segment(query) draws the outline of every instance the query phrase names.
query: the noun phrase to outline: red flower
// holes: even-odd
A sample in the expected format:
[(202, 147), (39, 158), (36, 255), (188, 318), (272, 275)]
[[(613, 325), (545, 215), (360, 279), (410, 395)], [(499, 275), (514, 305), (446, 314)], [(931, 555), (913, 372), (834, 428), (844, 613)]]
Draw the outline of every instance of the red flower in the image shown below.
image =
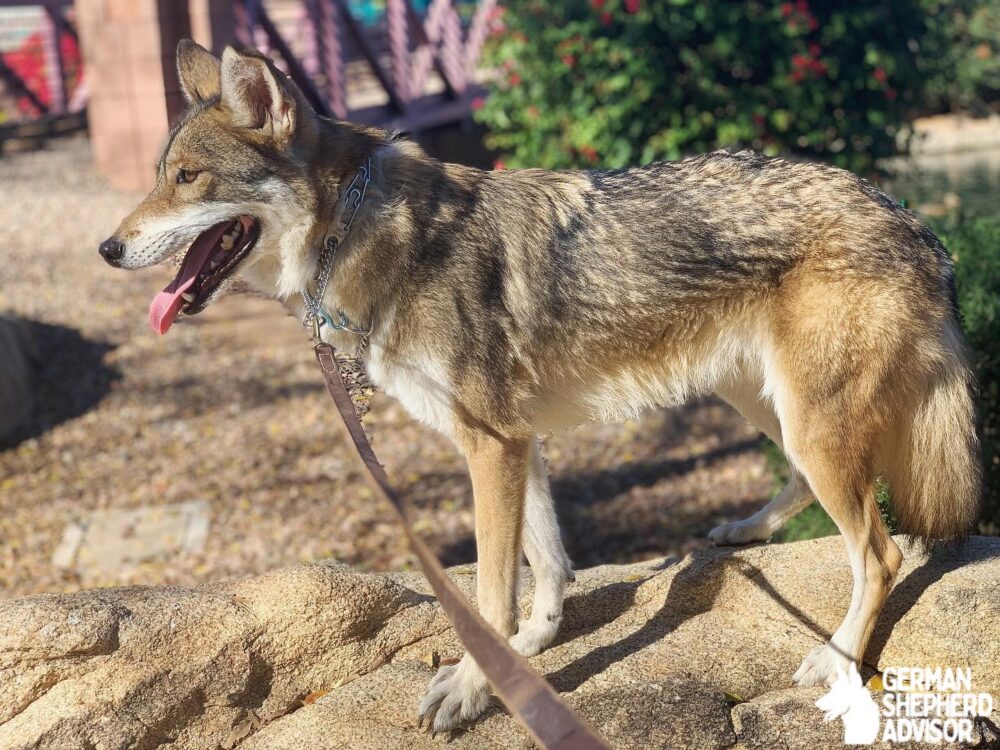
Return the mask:
[(484, 107), (485, 103), (485, 99), (482, 97), (474, 97), (471, 102), (471, 108), (475, 111), (479, 111)]
[(794, 82), (799, 82), (803, 79), (803, 74), (801, 70), (794, 70), (790, 75), (791, 80)]
[(612, 23), (613, 17), (610, 13), (606, 12), (602, 12), (600, 15), (600, 20), (603, 25), (608, 26)]
[(807, 0), (796, 0), (795, 4), (798, 11), (802, 13), (809, 13), (809, 6)]
[(570, 67), (574, 67), (576, 63), (576, 58), (572, 55), (568, 54), (561, 57), (562, 61), (566, 66)]
[(604, 7), (606, 0), (591, 0), (591, 4), (594, 9), (600, 10)]
[[(36, 32), (23, 39), (18, 47), (9, 50), (1, 54), (3, 62), (19, 76), (42, 103), (47, 106), (53, 104), (53, 93), (50, 89), (46, 63), (46, 38), (43, 32)], [(63, 32), (58, 41), (66, 71), (66, 88), (64, 92), (68, 98), (81, 80), (82, 62), (75, 38)], [(37, 112), (35, 105), (27, 96), (17, 97), (17, 107), (20, 112), (31, 115)]]
[(807, 58), (801, 55), (796, 54), (792, 56), (791, 62), (793, 67), (797, 70), (805, 69), (810, 66), (811, 61)]
[(815, 42), (811, 42), (808, 47), (810, 55), (814, 57), (818, 57), (821, 53), (821, 46)]
[(818, 29), (820, 25), (818, 20), (814, 17), (810, 16), (807, 22), (808, 30), (814, 31)]
[(634, 14), (638, 12), (640, 5), (640, 0), (624, 0), (624, 6), (627, 12), (631, 14)]
[(510, 86), (515, 87), (519, 85), (522, 81), (521, 76), (517, 73), (512, 73), (508, 78), (508, 82)]
[(781, 4), (780, 8), (782, 16), (787, 18), (789, 16), (794, 12), (794, 8), (792, 4), (788, 2), (785, 2)]
[(598, 158), (598, 154), (596, 150), (592, 146), (586, 145), (579, 148), (579, 152), (590, 162), (592, 163), (596, 162)]
[(506, 169), (506, 164), (500, 159), (495, 160), (493, 165), (495, 170), (502, 170)]
[(876, 81), (884, 83), (887, 79), (887, 75), (885, 71), (881, 67), (877, 67), (873, 72), (873, 77)]

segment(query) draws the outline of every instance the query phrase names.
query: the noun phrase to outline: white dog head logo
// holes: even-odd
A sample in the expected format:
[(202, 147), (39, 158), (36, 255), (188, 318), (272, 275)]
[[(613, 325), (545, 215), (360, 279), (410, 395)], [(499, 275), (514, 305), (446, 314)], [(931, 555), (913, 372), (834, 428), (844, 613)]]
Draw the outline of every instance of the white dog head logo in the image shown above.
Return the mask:
[(863, 683), (856, 667), (852, 661), (846, 674), (838, 665), (838, 676), (828, 693), (816, 701), (815, 705), (826, 713), (823, 720), (828, 722), (840, 717), (844, 726), (844, 744), (864, 745), (873, 744), (878, 735), (880, 723), (878, 708), (870, 692)]

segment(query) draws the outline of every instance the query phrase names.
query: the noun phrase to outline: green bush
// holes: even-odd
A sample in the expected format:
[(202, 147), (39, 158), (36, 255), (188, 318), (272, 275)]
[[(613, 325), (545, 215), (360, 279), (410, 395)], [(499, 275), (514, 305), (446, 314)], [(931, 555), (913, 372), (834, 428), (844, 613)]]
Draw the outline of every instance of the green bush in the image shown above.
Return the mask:
[(980, 114), (990, 111), (990, 104), (1000, 99), (1000, 2), (993, 0), (982, 2), (957, 2), (953, 0), (925, 0), (924, 5), (929, 33), (925, 35), (919, 61), (925, 72), (927, 102), (929, 107), (939, 111), (967, 110)]
[[(749, 146), (770, 154), (790, 152), (827, 161), (866, 174), (880, 158), (897, 153), (908, 114), (929, 104), (928, 82), (955, 87), (954, 60), (967, 53), (953, 50), (949, 39), (966, 40), (988, 32), (990, 17), (972, 24), (966, 11), (952, 18), (951, 9), (977, 6), (969, 1), (892, 0), (878, 3), (740, 1), (703, 3), (692, 0), (510, 0), (487, 49), (486, 64), (497, 72), (488, 98), (477, 101), (476, 119), (488, 127), (487, 145), (499, 152), (505, 165), (557, 168), (616, 167), (727, 147)], [(967, 86), (982, 82), (982, 74), (970, 71)], [(995, 42), (985, 43), (995, 65)]]
[(977, 400), (978, 430), (981, 440), (984, 475), (984, 501), (981, 528), (982, 533), (1000, 534), (1000, 221), (987, 218), (967, 219), (953, 217), (933, 225), (954, 260), (960, 312), (979, 389)]

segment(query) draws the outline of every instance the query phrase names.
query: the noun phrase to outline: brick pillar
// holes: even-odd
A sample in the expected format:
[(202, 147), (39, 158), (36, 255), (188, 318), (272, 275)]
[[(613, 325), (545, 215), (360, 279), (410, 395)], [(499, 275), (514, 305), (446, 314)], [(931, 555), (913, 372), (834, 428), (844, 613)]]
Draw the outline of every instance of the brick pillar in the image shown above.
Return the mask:
[(175, 65), (175, 51), (178, 40), (191, 36), (188, 3), (176, 0), (76, 0), (76, 11), (90, 93), (88, 113), (92, 149), (96, 167), (114, 186), (124, 190), (149, 190), (154, 182), (154, 165), (165, 142), (170, 123), (185, 107), (179, 90)]

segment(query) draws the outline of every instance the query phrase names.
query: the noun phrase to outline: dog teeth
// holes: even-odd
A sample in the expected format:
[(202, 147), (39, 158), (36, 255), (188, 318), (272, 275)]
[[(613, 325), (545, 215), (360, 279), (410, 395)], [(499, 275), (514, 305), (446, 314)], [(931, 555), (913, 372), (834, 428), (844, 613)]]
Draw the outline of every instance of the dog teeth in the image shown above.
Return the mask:
[(220, 266), (221, 262), (220, 258), (215, 258), (211, 261), (210, 266), (210, 270), (214, 270)]
[(189, 292), (185, 292), (181, 295), (183, 300), (189, 303), (193, 302), (195, 299), (195, 295)]
[(223, 251), (228, 251), (232, 249), (234, 245), (235, 238), (227, 234), (222, 236), (221, 243), (221, 247)]

